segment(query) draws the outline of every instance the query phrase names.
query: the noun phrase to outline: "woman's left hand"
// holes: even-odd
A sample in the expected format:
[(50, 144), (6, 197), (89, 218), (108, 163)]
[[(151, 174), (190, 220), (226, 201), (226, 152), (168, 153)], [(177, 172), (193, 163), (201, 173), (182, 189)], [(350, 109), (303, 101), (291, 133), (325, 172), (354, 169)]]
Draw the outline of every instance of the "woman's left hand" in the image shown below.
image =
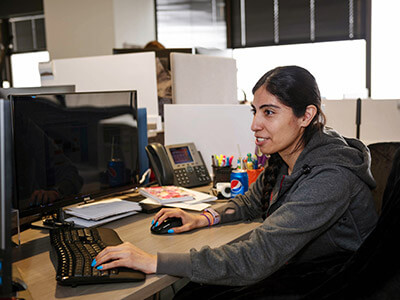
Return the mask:
[(118, 267), (127, 267), (133, 269), (142, 271), (147, 274), (151, 274), (156, 272), (157, 266), (157, 255), (152, 255), (138, 248), (130, 243), (126, 242), (122, 244), (117, 246), (110, 246), (106, 248), (98, 254), (92, 264), (92, 266), (102, 271)]

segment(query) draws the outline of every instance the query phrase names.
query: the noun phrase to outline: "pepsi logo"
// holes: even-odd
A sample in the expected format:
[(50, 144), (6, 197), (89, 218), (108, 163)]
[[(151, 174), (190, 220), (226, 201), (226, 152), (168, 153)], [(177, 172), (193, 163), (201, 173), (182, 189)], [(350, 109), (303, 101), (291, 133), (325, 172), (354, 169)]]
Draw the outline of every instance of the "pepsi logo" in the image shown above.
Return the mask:
[(110, 176), (115, 177), (117, 176), (116, 170), (114, 168), (110, 167), (109, 166), (108, 171)]
[(236, 193), (240, 191), (242, 187), (242, 185), (241, 181), (240, 181), (236, 179), (235, 179), (231, 181), (231, 191)]

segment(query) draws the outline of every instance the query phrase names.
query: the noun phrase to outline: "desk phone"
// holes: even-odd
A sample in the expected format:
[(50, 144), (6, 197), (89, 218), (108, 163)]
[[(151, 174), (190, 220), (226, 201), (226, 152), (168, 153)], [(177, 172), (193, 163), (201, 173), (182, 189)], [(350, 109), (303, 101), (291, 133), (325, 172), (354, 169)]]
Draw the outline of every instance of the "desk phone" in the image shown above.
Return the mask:
[(194, 143), (188, 143), (164, 146), (158, 143), (151, 143), (146, 148), (146, 152), (149, 158), (151, 165), (156, 176), (157, 180), (160, 185), (171, 185), (171, 184), (190, 188), (209, 184), (211, 180), (210, 176), (199, 151), (195, 147)]

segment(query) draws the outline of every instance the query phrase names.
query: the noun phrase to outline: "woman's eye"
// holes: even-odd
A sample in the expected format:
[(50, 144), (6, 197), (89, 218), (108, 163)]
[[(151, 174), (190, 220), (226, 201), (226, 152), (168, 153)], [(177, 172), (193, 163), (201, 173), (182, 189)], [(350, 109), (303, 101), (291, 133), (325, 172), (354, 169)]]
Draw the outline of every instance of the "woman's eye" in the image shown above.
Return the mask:
[(252, 110), (251, 108), (251, 112), (254, 116), (256, 112), (256, 110), (254, 108)]
[(271, 110), (265, 110), (264, 114), (265, 113), (267, 115), (272, 115), (274, 112)]

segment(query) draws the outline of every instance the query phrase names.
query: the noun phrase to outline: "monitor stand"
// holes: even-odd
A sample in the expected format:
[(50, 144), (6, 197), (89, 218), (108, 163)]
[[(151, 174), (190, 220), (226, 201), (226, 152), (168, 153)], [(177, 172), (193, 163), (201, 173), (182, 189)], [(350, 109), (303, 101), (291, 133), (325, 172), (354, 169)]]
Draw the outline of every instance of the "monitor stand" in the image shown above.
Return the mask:
[(43, 218), (40, 220), (31, 223), (31, 227), (33, 228), (46, 229), (50, 229), (62, 227), (70, 227), (74, 226), (74, 222), (71, 222), (65, 221), (65, 214), (63, 209), (61, 208), (60, 208), (52, 214)]
[(13, 266), (12, 269), (12, 275), (13, 273), (12, 282), (12, 294), (16, 296), (19, 299), (24, 299), (29, 300), (33, 299), (30, 293), (26, 284), (21, 278), (22, 278), (20, 273), (17, 267)]

